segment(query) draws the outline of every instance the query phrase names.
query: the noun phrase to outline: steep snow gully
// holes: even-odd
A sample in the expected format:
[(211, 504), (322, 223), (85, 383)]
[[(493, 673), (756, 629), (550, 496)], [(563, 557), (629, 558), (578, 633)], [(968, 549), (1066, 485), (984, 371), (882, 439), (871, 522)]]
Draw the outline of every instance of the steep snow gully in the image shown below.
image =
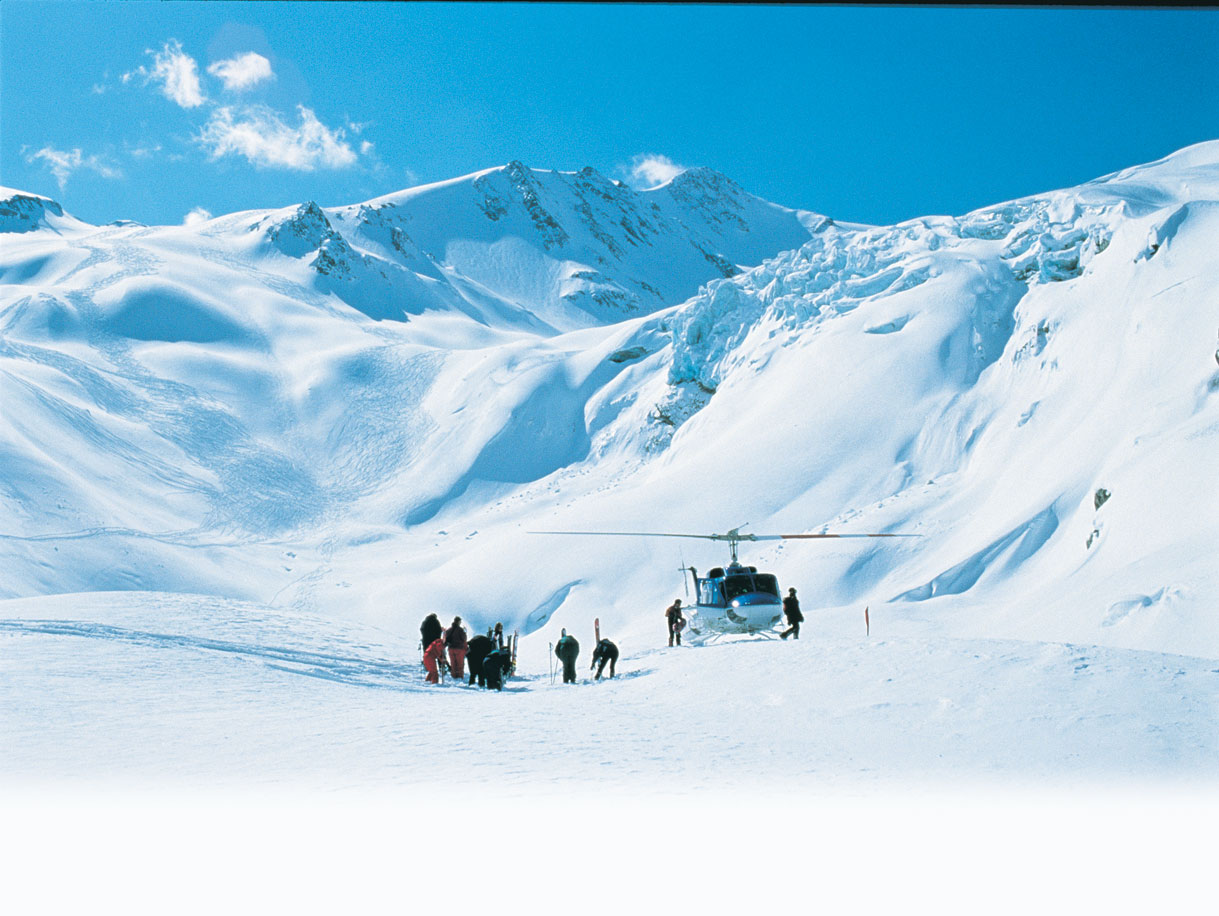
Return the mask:
[[(859, 226), (765, 202), (711, 169), (694, 169), (643, 193), (595, 173), (539, 171), (518, 163), (344, 207), (301, 206), (231, 214), (191, 226), (85, 225), (48, 198), (0, 188), (0, 644), (23, 658), (0, 676), (0, 691), (26, 699), (40, 689), (31, 671), (60, 671), (38, 714), (56, 722), (81, 699), (66, 672), (72, 658), (90, 658), (84, 683), (118, 692), (119, 737), (213, 713), (159, 710), (156, 726), (134, 724), (127, 700), (164, 678), (171, 652), (204, 697), (217, 656), (231, 656), (233, 684), (219, 708), (253, 734), (268, 722), (247, 705), (284, 670), (355, 689), (418, 697), (413, 636), (424, 613), (460, 614), (475, 631), (499, 621), (524, 633), (525, 694), (547, 715), (546, 650), (563, 626), (583, 635), (595, 615), (634, 658), (612, 696), (628, 710), (662, 690), (711, 693), (738, 735), (719, 762), (743, 768), (760, 747), (825, 774), (894, 773), (880, 746), (866, 766), (845, 739), (810, 758), (811, 729), (833, 733), (836, 714), (896, 727), (881, 696), (865, 712), (823, 678), (817, 716), (774, 715), (746, 729), (753, 707), (719, 694), (718, 678), (757, 702), (743, 666), (789, 644), (736, 644), (679, 655), (652, 653), (660, 611), (682, 588), (678, 567), (722, 564), (716, 544), (527, 535), (530, 530), (747, 531), (906, 531), (917, 539), (753, 544), (746, 559), (799, 589), (810, 621), (806, 660), (860, 690), (894, 666), (929, 666), (906, 681), (905, 725), (927, 739), (902, 746), (915, 771), (1032, 772), (1104, 769), (1103, 756), (1049, 735), (1084, 717), (1092, 747), (1125, 756), (1134, 770), (1215, 772), (1219, 581), (1219, 351), (1219, 141), (1064, 190), (888, 227)], [(51, 745), (7, 696), (0, 728), (26, 742), (5, 767), (22, 773)], [(1039, 733), (1044, 753), (1009, 761), (1004, 734)], [(276, 680), (273, 689), (312, 716), (330, 700)], [(380, 701), (344, 694), (343, 711), (386, 725)], [(944, 675), (962, 663), (974, 674), (941, 704)], [(883, 644), (861, 643), (859, 620), (865, 605)], [(689, 743), (707, 751), (712, 726), (690, 722)], [(390, 778), (396, 764), (373, 753), (369, 777)], [(209, 744), (178, 748), (202, 772)], [(781, 693), (809, 698), (810, 683), (792, 675)], [(136, 672), (126, 687), (112, 684), (108, 664)], [(649, 777), (645, 728), (633, 772)], [(523, 782), (547, 769), (524, 751)], [(1113, 730), (1084, 710), (1109, 707)], [(295, 768), (269, 751), (270, 774)], [(1039, 702), (1060, 717), (1038, 726)], [(975, 752), (948, 736), (977, 738)]]

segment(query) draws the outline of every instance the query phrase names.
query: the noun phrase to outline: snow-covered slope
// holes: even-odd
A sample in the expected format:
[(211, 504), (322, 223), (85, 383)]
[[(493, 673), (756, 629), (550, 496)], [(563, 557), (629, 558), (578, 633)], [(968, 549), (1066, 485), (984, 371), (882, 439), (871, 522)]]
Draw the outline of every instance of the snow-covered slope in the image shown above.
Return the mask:
[[(122, 590), (250, 602), (294, 628), (313, 617), (384, 628), (408, 643), (428, 611), (520, 629), (540, 665), (560, 626), (586, 633), (591, 618), (633, 647), (657, 642), (661, 609), (682, 590), (678, 568), (722, 563), (718, 544), (626, 538), (563, 538), (526, 533), (538, 529), (801, 532), (911, 531), (921, 539), (760, 544), (745, 556), (799, 589), (807, 613), (845, 652), (868, 605), (873, 634), (953, 643), (969, 654), (991, 639), (1106, 647), (1108, 671), (1125, 666), (1123, 650), (1219, 659), (1219, 463), (1219, 378), (1215, 344), (1219, 323), (1219, 143), (1210, 143), (1070, 189), (889, 227), (855, 227), (760, 202), (712, 171), (689, 171), (664, 187), (640, 194), (594, 175), (502, 168), (348, 207), (239, 213), (192, 227), (83, 226), (45, 198), (6, 192), (0, 281), (0, 598)], [(23, 639), (29, 604), (9, 602), (7, 639)], [(141, 604), (149, 622), (123, 625), (154, 633), (160, 598)], [(1192, 736), (1214, 710), (1206, 702), (1188, 716)], [(1204, 662), (1190, 690), (1213, 700)]]
[[(467, 416), (490, 412), (465, 432), (419, 407), (446, 364), (461, 373), (546, 350), (557, 326), (584, 325), (622, 311), (647, 314), (697, 291), (698, 284), (809, 238), (809, 216), (761, 202), (715, 172), (696, 170), (653, 192), (638, 194), (587, 171), (575, 175), (531, 172), (517, 164), (329, 214), (311, 203), (275, 212), (245, 212), (189, 227), (88, 226), (65, 215), (54, 201), (11, 192), (5, 202), (3, 349), (5, 361), (4, 542), (20, 558), (2, 588), (11, 594), (152, 584), (165, 588), (247, 593), (223, 563), (197, 562), (206, 553), (346, 519), (400, 522), (422, 516), (452, 486), (453, 450), (482, 450), (539, 379), (534, 373), (495, 392), (477, 375), (457, 395), (476, 399)], [(580, 457), (579, 402), (547, 421), (559, 454), (508, 456), (524, 466), (490, 472), (509, 480)], [(390, 518), (349, 513), (352, 501), (387, 488), (396, 494)], [(114, 563), (114, 539), (132, 542), (132, 563)], [(188, 563), (167, 559), (180, 548), (210, 545)], [(48, 564), (41, 556), (48, 547), (68, 562)], [(478, 475), (493, 457), (460, 471)], [(572, 283), (571, 274), (590, 271), (597, 277)]]

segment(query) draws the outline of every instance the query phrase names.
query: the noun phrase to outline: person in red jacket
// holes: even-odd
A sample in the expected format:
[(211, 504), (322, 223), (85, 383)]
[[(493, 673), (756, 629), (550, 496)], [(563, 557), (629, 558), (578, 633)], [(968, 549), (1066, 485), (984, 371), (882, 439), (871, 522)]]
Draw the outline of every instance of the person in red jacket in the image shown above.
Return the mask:
[(423, 659), (424, 666), (427, 671), (426, 683), (438, 684), (440, 682), (439, 669), (444, 663), (444, 642), (442, 638), (437, 638), (425, 648)]
[(444, 632), (444, 643), (447, 649), (451, 674), (455, 679), (460, 680), (464, 678), (464, 663), (468, 648), (466, 632), (461, 622), (461, 618), (457, 615), (449, 629)]

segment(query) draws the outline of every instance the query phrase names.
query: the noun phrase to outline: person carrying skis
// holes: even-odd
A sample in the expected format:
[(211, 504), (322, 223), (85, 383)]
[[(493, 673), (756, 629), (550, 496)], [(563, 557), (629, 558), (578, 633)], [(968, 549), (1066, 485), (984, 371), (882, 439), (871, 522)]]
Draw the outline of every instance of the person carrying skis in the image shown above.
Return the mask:
[(504, 677), (512, 665), (510, 653), (505, 649), (497, 648), (490, 652), (482, 661), (482, 670), (487, 688), (502, 691)]
[(443, 633), (443, 626), (435, 613), (428, 615), (422, 623), (420, 629), (422, 640), (422, 646), (425, 651), (430, 646), (432, 642), (441, 637)]
[(575, 667), (579, 652), (579, 644), (577, 640), (563, 629), (561, 637), (555, 647), (555, 653), (561, 661), (563, 666), (563, 683), (576, 683), (577, 679), (576, 667)]
[(438, 684), (440, 680), (439, 671), (445, 664), (443, 639), (438, 636), (425, 649), (423, 657), (423, 663), (427, 672), (426, 683)]
[(619, 651), (616, 645), (607, 638), (603, 638), (597, 644), (594, 651), (590, 668), (598, 665), (594, 679), (598, 681), (601, 677), (607, 662), (609, 663), (610, 677), (614, 677), (616, 662), (619, 657)]
[(451, 626), (444, 634), (444, 643), (448, 651), (450, 669), (454, 678), (460, 680), (464, 678), (464, 667), (468, 646), (466, 631), (462, 625), (461, 617), (455, 617)]
[(789, 628), (780, 634), (781, 638), (785, 640), (789, 635), (798, 640), (800, 625), (804, 618), (800, 610), (795, 588), (789, 588), (789, 594), (783, 600), (783, 607)]
[(484, 670), (484, 661), (494, 648), (490, 636), (480, 634), (469, 639), (466, 659), (469, 669), (469, 685), (474, 686), (476, 678), (480, 687), (487, 686)]
[(671, 648), (676, 640), (676, 646), (681, 646), (681, 630), (684, 628), (686, 621), (682, 613), (681, 605), (682, 605), (681, 599), (675, 599), (674, 603), (666, 610), (665, 615), (668, 621), (669, 640), (668, 644)]

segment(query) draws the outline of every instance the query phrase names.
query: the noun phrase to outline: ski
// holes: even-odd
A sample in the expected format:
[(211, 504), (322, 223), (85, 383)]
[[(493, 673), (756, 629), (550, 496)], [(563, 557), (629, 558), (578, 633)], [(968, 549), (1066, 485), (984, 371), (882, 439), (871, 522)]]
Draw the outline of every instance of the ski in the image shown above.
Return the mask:
[(511, 641), (511, 674), (515, 677), (517, 660), (517, 648), (519, 636), (517, 631), (514, 631)]
[(599, 617), (594, 620), (595, 630), (595, 636), (596, 644), (600, 644), (600, 636)]

